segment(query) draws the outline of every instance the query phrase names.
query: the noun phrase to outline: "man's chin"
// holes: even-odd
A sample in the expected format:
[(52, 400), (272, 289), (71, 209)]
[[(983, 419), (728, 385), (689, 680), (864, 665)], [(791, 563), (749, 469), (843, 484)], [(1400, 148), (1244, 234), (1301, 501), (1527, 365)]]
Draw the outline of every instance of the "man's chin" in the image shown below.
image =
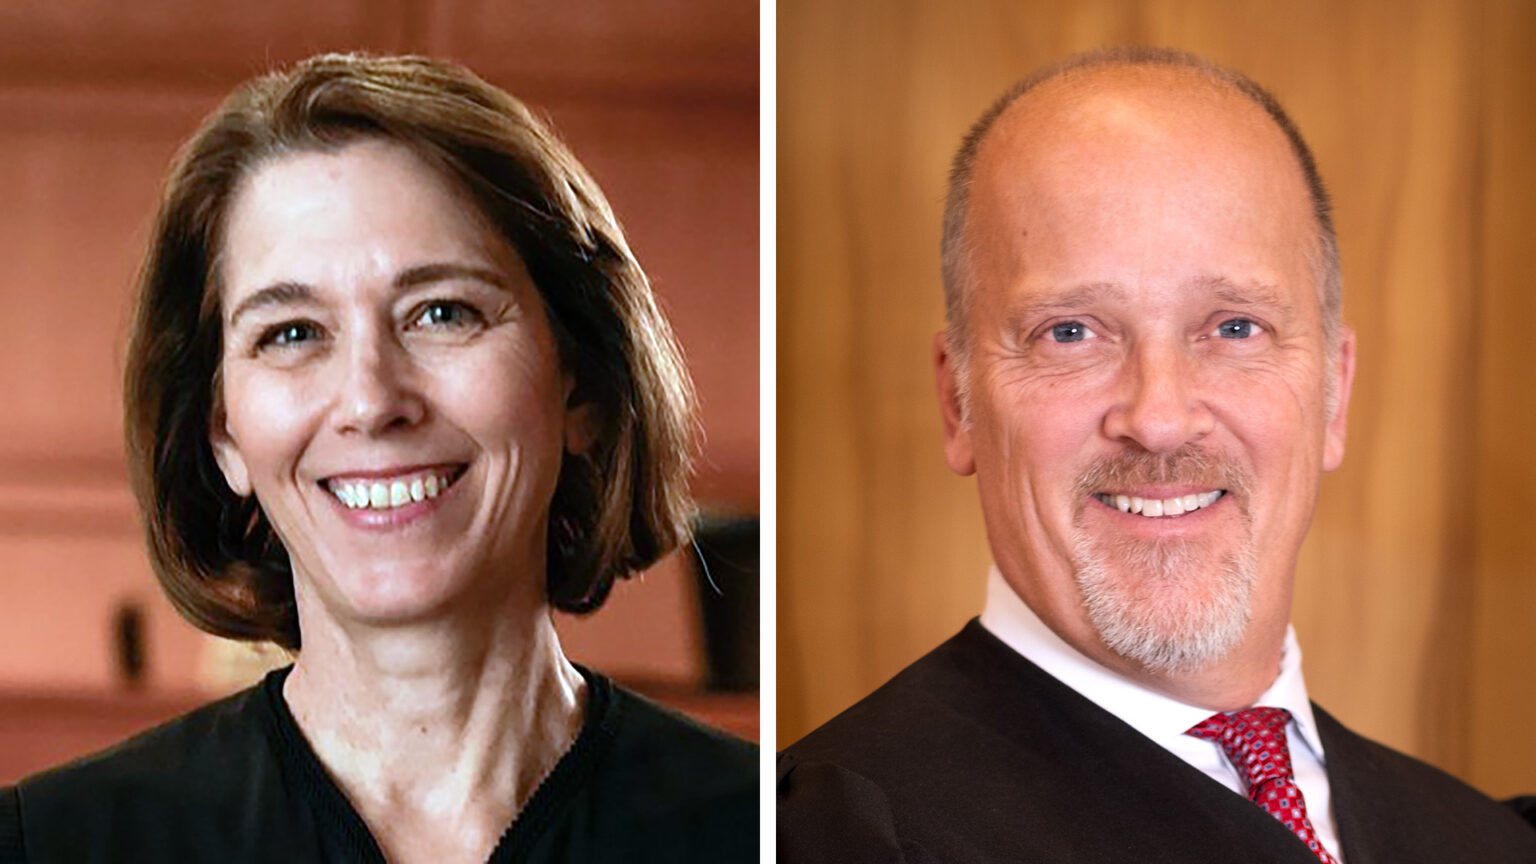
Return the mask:
[(1151, 673), (1173, 675), (1195, 673), (1219, 663), (1242, 641), (1250, 616), (1250, 603), (1256, 575), (1256, 562), (1251, 552), (1211, 555), (1198, 544), (1158, 544), (1128, 556), (1124, 548), (1105, 554), (1086, 542), (1078, 542), (1075, 574), (1090, 621), (1110, 651)]

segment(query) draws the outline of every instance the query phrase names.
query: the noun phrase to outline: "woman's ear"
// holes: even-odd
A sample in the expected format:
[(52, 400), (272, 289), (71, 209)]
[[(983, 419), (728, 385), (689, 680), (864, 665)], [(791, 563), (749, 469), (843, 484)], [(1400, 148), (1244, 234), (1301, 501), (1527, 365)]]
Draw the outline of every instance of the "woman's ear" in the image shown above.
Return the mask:
[(564, 430), (564, 442), (565, 450), (574, 455), (584, 455), (596, 440), (598, 427), (598, 406), (592, 402), (585, 403), (569, 405), (566, 412), (566, 420)]
[(585, 399), (577, 393), (574, 377), (568, 374), (565, 378), (565, 391), (566, 404), (563, 440), (565, 450), (574, 455), (583, 455), (589, 450), (596, 440), (600, 426), (600, 409), (596, 403)]
[(218, 410), (210, 423), (210, 442), (218, 465), (232, 491), (240, 497), (248, 497), (252, 492), (248, 468), (237, 444), (228, 431), (226, 416), (222, 410)]

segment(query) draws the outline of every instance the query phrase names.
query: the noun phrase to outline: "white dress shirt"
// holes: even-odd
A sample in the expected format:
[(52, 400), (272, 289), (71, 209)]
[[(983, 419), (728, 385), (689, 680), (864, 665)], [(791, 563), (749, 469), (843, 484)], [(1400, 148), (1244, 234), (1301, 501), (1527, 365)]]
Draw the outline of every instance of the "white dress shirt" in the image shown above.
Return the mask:
[[(979, 621), (987, 630), (1037, 666), (1203, 773), (1246, 798), (1246, 784), (1219, 744), (1183, 733), (1212, 714), (1212, 710), (1188, 705), (1144, 687), (1134, 681), (1091, 660), (1061, 639), (1017, 596), (994, 565), (989, 574), (985, 607)], [(1286, 729), (1294, 776), (1319, 841), (1342, 863), (1323, 753), (1301, 669), (1301, 654), (1292, 628), (1288, 625), (1279, 674), (1254, 705), (1285, 708), (1293, 715)]]

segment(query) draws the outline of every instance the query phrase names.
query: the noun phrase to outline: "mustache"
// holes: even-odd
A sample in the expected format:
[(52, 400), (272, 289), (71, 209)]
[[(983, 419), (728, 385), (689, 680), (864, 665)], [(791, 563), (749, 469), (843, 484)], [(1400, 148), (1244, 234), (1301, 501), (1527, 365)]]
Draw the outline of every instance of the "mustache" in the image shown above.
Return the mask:
[(1237, 463), (1198, 445), (1187, 445), (1171, 453), (1158, 454), (1142, 451), (1120, 453), (1097, 460), (1080, 475), (1075, 486), (1078, 499), (1107, 490), (1128, 488), (1141, 485), (1186, 484), (1227, 490), (1245, 500), (1251, 484), (1249, 474)]

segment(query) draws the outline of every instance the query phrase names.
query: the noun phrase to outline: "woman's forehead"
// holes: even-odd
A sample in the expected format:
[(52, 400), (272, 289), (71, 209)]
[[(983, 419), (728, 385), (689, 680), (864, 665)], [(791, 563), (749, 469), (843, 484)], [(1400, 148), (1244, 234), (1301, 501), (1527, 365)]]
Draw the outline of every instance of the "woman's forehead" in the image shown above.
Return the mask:
[(328, 285), (366, 279), (394, 280), (409, 269), (442, 264), (504, 272), (510, 281), (522, 271), (518, 256), (494, 229), (473, 201), (441, 172), (404, 145), (384, 139), (364, 139), (335, 150), (299, 152), (272, 158), (254, 170), (238, 187), (232, 199), (218, 259), (224, 304), (237, 303), (241, 297), (275, 283)]

